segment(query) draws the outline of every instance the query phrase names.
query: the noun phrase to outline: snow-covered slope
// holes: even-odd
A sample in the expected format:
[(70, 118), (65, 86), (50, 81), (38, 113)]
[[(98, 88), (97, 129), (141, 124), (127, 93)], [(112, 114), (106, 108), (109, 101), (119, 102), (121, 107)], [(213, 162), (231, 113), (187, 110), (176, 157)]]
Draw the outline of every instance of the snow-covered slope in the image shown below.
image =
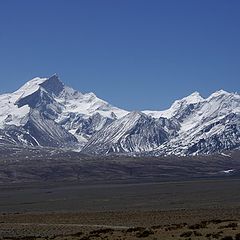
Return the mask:
[(64, 87), (63, 91), (54, 99), (62, 106), (61, 112), (56, 120), (57, 123), (61, 125), (76, 137), (80, 143), (81, 146), (83, 146), (93, 134), (112, 121), (125, 115), (128, 113), (127, 111), (120, 109), (111, 105), (105, 101), (99, 98), (93, 93), (89, 93), (83, 94), (68, 87)]
[[(115, 119), (128, 113), (127, 111), (114, 107), (102, 100), (92, 93), (83, 94), (64, 85), (60, 80), (56, 74), (49, 78), (35, 78), (26, 83), (19, 89), (13, 93), (0, 95), (0, 129), (4, 130), (5, 135), (9, 128), (20, 127), (25, 134), (19, 134), (25, 138), (20, 141), (12, 140), (16, 143), (23, 143), (27, 145), (56, 146), (62, 145), (68, 147), (81, 148), (94, 133)], [(26, 134), (30, 136), (26, 138)]]
[(159, 121), (143, 113), (139, 112), (132, 112), (119, 119), (114, 121), (110, 124), (103, 128), (94, 135), (89, 141), (83, 149), (83, 152), (95, 154), (105, 154), (117, 152), (117, 153), (121, 153), (142, 152), (151, 150), (162, 144), (164, 142), (168, 140), (168, 134), (163, 128)]
[(190, 95), (180, 100), (176, 100), (169, 109), (162, 111), (147, 111), (149, 110), (142, 111), (145, 113), (153, 117), (157, 118), (161, 117), (168, 118), (176, 117), (176, 115), (179, 119), (185, 112), (187, 112), (191, 111), (194, 106), (200, 103), (204, 100), (198, 92), (195, 92)]
[[(231, 93), (221, 90), (214, 93), (207, 98), (194, 103), (190, 105), (186, 104), (185, 108), (178, 108), (182, 110), (175, 111), (175, 113), (170, 117), (179, 120), (180, 128), (176, 137), (171, 139), (168, 143), (161, 145), (156, 153), (163, 154), (177, 154), (182, 155), (208, 153), (213, 153), (213, 152), (238, 148), (240, 143), (240, 130), (239, 126), (240, 122), (240, 95), (236, 93)], [(192, 109), (186, 111), (185, 109)]]
[(82, 151), (93, 154), (125, 153), (130, 154), (167, 155), (171, 154), (186, 155), (207, 154), (231, 149), (240, 148), (240, 95), (236, 93), (231, 93), (221, 90), (214, 93), (205, 99), (197, 92), (174, 102), (169, 109), (162, 111), (129, 112), (116, 107), (99, 98), (93, 93), (82, 93), (67, 86), (55, 75), (49, 78), (34, 78), (12, 93), (0, 95), (0, 144), (14, 144), (28, 146), (64, 147)]
[[(221, 90), (214, 93), (205, 99), (196, 92), (180, 100), (175, 101), (171, 107), (164, 111), (142, 111), (147, 115), (153, 117), (158, 124), (159, 129), (163, 129), (165, 133), (160, 131), (160, 135), (164, 136), (165, 141), (154, 142), (155, 137), (152, 132), (149, 122), (148, 127), (140, 126), (141, 130), (145, 127), (153, 138), (148, 138), (148, 141), (144, 143), (144, 146), (138, 147), (137, 143), (129, 142), (125, 141), (125, 134), (127, 138), (131, 138), (132, 134), (129, 136), (128, 126), (133, 127), (136, 123), (131, 126), (131, 120), (127, 115), (121, 119), (114, 122), (92, 137), (83, 150), (86, 151), (99, 153), (120, 152), (143, 152), (150, 155), (192, 155), (213, 153), (240, 147), (240, 95), (236, 93), (231, 93)], [(137, 136), (133, 136), (140, 141), (146, 138), (143, 133), (137, 130)], [(127, 123), (122, 125), (122, 121)]]

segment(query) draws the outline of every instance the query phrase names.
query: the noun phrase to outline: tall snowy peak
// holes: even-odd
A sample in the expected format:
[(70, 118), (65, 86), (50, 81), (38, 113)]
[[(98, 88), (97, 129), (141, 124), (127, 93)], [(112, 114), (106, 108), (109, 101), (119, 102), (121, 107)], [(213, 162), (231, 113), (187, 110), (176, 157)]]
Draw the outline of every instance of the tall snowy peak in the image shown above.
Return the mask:
[[(117, 118), (121, 117), (129, 112), (115, 107), (103, 100), (99, 98), (93, 93), (86, 93), (84, 94), (65, 85), (55, 73), (54, 75), (48, 78), (35, 78), (29, 81), (13, 93), (0, 95), (0, 128), (4, 129), (10, 126), (20, 126), (27, 130), (31, 138), (35, 138), (38, 145), (48, 144), (52, 142), (51, 146), (57, 146), (63, 139), (62, 144), (67, 139), (71, 139), (71, 142), (77, 142), (80, 149), (94, 133)], [(41, 140), (37, 141), (39, 139), (45, 134), (50, 136), (48, 143)], [(51, 126), (52, 130), (50, 133), (47, 128)], [(65, 145), (69, 145), (67, 141)], [(53, 139), (57, 140), (54, 143)], [(65, 136), (68, 138), (61, 138)]]

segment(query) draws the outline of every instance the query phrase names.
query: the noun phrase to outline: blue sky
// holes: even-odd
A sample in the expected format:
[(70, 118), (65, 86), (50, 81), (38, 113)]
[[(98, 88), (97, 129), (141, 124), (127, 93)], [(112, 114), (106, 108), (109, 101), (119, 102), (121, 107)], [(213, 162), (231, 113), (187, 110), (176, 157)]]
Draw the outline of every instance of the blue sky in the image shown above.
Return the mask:
[(65, 83), (83, 92), (93, 91), (100, 97), (115, 105), (129, 110), (158, 109), (167, 108), (175, 99), (184, 97), (194, 91), (199, 91), (203, 96), (207, 96), (214, 91), (220, 89), (231, 91), (240, 91), (240, 1), (236, 0), (146, 0), (45, 0), (38, 1), (26, 0), (1, 0), (0, 5), (0, 93), (14, 91), (28, 80), (36, 76), (48, 76), (57, 73)]

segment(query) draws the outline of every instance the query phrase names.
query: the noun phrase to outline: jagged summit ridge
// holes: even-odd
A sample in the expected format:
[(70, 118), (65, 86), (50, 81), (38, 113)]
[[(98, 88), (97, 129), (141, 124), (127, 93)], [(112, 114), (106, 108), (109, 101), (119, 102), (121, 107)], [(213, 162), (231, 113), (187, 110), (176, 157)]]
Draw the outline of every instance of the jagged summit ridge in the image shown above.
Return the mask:
[(169, 109), (162, 111), (135, 111), (131, 112), (118, 108), (99, 98), (93, 93), (82, 93), (67, 86), (61, 81), (56, 73), (48, 78), (34, 78), (12, 93), (0, 95), (0, 144), (14, 144), (28, 146), (47, 146), (68, 148), (90, 154), (133, 154), (156, 155), (186, 155), (207, 154), (231, 149), (240, 148), (240, 95), (236, 93), (230, 93), (223, 90), (216, 91), (207, 98), (203, 98), (198, 92), (194, 92), (188, 96), (175, 101)]
[(131, 112), (125, 116), (112, 122), (112, 123), (103, 128), (92, 137), (83, 149), (83, 153), (84, 152), (95, 154), (124, 153), (139, 152), (149, 151), (155, 148), (168, 139), (168, 135), (159, 121), (143, 113), (139, 112)]
[[(53, 133), (55, 128), (55, 131), (56, 136), (71, 136), (73, 141), (70, 142), (76, 142), (77, 147), (81, 148), (93, 133), (98, 130), (106, 124), (116, 118), (125, 115), (127, 111), (122, 110), (111, 105), (105, 101), (100, 99), (93, 93), (88, 93), (84, 94), (65, 85), (56, 74), (48, 78), (35, 78), (29, 81), (13, 93), (1, 95), (0, 98), (1, 102), (0, 109), (0, 129), (6, 129), (10, 127), (22, 127), (23, 129), (28, 131), (32, 138), (39, 139), (41, 134), (50, 134), (51, 141), (45, 143), (42, 145), (49, 144), (55, 146)], [(15, 142), (29, 145), (28, 140), (22, 138), (23, 134), (17, 138), (21, 140)], [(58, 138), (57, 142), (62, 142), (62, 145), (69, 146), (68, 142), (62, 141)], [(30, 144), (41, 145), (40, 141), (31, 141)], [(53, 131), (49, 132), (51, 126)]]

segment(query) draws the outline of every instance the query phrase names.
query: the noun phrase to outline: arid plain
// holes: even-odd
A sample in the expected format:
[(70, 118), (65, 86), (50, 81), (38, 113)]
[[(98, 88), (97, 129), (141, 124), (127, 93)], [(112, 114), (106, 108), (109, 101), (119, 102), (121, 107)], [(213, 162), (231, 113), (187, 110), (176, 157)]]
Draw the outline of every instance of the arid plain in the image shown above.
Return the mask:
[[(86, 156), (76, 157), (78, 155), (60, 152), (48, 154), (34, 150), (29, 158), (23, 158), (24, 154), (17, 150), (9, 155), (2, 151), (2, 161), (0, 195), (0, 239), (124, 239), (240, 239), (240, 203), (239, 152), (231, 152), (231, 157), (222, 155), (216, 155), (212, 157), (178, 158), (143, 158), (109, 157), (104, 160), (100, 159), (93, 159)], [(5, 161), (7, 156), (9, 161)]]

